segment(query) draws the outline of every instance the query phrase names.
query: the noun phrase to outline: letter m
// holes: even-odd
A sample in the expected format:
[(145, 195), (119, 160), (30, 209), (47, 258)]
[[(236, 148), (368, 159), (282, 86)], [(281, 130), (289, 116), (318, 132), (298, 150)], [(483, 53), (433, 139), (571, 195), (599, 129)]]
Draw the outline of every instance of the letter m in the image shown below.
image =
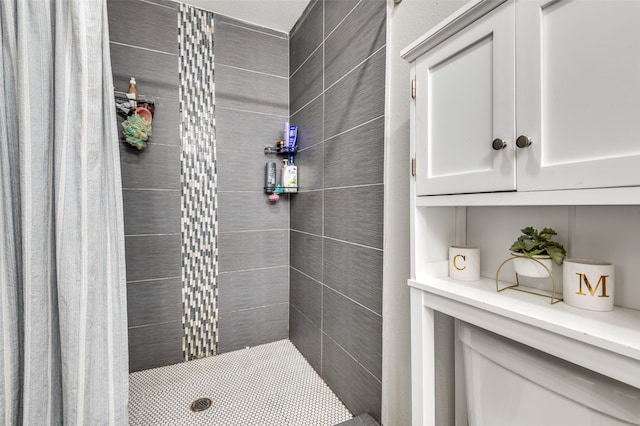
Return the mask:
[(592, 287), (586, 275), (581, 273), (576, 273), (579, 277), (580, 284), (579, 285), (579, 291), (575, 294), (582, 295), (588, 295), (583, 292), (583, 283), (587, 288), (591, 296), (595, 296), (596, 292), (598, 291), (598, 287), (602, 284), (602, 293), (597, 297), (609, 297), (606, 292), (606, 279), (608, 275), (601, 275), (594, 289), (593, 287)]

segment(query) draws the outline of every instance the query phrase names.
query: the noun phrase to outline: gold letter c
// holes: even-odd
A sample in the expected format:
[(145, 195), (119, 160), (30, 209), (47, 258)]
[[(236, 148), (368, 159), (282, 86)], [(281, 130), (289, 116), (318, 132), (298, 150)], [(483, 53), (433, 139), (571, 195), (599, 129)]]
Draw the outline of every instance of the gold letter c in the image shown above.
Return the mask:
[(466, 261), (466, 256), (458, 254), (459, 255), (454, 256), (453, 260), (452, 262), (455, 269), (459, 270), (463, 270), (467, 267), (465, 266), (461, 268), (457, 266), (457, 258), (461, 257), (463, 261)]

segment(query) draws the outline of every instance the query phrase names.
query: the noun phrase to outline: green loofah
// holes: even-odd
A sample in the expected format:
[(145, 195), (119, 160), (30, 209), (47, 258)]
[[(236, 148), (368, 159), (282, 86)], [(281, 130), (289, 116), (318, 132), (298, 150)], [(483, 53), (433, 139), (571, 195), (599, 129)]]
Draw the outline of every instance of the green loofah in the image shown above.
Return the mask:
[(147, 146), (146, 142), (152, 134), (151, 125), (152, 124), (141, 118), (136, 114), (130, 116), (121, 124), (123, 128), (123, 134), (127, 142), (139, 150), (143, 149)]

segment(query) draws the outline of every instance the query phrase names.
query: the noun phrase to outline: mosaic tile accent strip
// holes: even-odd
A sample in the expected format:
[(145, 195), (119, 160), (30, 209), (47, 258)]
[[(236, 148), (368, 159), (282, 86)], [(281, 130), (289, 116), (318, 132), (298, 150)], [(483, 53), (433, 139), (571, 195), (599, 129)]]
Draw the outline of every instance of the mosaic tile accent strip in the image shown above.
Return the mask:
[[(133, 426), (165, 425), (188, 426), (196, 425), (219, 426), (239, 425), (308, 426), (332, 426), (351, 419), (352, 415), (288, 339), (222, 354), (217, 356), (134, 373), (130, 373), (129, 424)], [(191, 403), (200, 398), (212, 399), (211, 407), (199, 412), (192, 412), (189, 407)]]
[(217, 308), (218, 291), (217, 286), (217, 188), (216, 165), (214, 55), (214, 14), (180, 3), (178, 18), (179, 65), (181, 125), (181, 210), (183, 302), (183, 325), (184, 329), (183, 348), (184, 360), (190, 360), (216, 354), (218, 345), (217, 334), (218, 313)]

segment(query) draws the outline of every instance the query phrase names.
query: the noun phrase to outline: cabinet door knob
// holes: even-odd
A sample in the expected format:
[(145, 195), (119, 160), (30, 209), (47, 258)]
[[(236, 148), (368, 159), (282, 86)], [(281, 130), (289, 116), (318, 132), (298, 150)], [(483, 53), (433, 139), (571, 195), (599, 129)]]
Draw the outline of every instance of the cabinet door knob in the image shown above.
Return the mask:
[(497, 151), (504, 149), (507, 145), (507, 142), (499, 138), (497, 138), (493, 140), (492, 144), (492, 148)]
[(525, 148), (531, 145), (532, 143), (532, 141), (528, 136), (522, 135), (518, 137), (516, 141), (516, 146), (519, 148)]

